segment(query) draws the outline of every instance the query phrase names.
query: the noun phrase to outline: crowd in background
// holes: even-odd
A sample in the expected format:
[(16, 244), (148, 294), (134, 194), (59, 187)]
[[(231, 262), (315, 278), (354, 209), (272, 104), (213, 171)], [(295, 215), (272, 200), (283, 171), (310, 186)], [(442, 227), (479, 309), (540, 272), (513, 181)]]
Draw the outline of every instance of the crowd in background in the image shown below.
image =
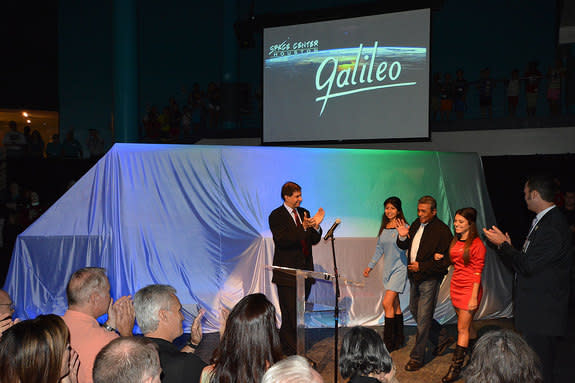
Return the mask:
[[(480, 118), (493, 118), (493, 112), (494, 106), (504, 111), (503, 115), (515, 117), (524, 111), (518, 109), (520, 104), (525, 106), (524, 112), (528, 117), (532, 117), (542, 114), (537, 112), (537, 105), (540, 97), (545, 97), (549, 110), (549, 115), (554, 116), (561, 114), (564, 106), (566, 69), (559, 57), (553, 66), (548, 67), (546, 73), (540, 72), (538, 61), (532, 61), (528, 63), (523, 71), (517, 68), (513, 69), (507, 78), (496, 78), (492, 76), (491, 68), (487, 67), (481, 69), (477, 78), (471, 81), (466, 80), (463, 69), (457, 69), (454, 76), (447, 72), (443, 74), (437, 72), (433, 74), (430, 89), (430, 99), (431, 121), (469, 118), (468, 114), (470, 107), (468, 102), (472, 93), (475, 97), (480, 114)], [(504, 94), (505, 105), (494, 105), (494, 96), (497, 88)]]

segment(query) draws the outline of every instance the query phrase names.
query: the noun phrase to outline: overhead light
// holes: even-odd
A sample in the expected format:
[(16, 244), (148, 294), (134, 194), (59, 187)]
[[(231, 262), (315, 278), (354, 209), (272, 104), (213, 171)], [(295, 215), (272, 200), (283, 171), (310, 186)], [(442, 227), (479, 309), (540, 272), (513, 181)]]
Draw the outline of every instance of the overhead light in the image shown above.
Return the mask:
[(29, 124), (31, 123), (31, 120), (30, 121), (29, 119), (25, 121)]
[(30, 115), (26, 112), (22, 112), (22, 114), (24, 117), (28, 117)]

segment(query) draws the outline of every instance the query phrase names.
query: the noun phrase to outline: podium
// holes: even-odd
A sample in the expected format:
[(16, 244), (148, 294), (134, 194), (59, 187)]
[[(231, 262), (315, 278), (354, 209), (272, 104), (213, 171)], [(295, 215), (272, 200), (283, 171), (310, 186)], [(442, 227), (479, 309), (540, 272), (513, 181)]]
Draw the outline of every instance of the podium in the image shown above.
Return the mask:
[[(305, 355), (305, 280), (308, 278), (327, 281), (335, 284), (335, 275), (324, 272), (320, 272), (296, 269), (287, 267), (275, 266), (267, 266), (266, 269), (282, 272), (296, 277), (296, 316), (297, 326), (296, 343), (297, 341), (296, 351), (298, 355)], [(365, 283), (349, 280), (340, 276), (339, 279), (341, 283), (357, 287), (364, 287)], [(334, 331), (338, 331), (337, 327)]]

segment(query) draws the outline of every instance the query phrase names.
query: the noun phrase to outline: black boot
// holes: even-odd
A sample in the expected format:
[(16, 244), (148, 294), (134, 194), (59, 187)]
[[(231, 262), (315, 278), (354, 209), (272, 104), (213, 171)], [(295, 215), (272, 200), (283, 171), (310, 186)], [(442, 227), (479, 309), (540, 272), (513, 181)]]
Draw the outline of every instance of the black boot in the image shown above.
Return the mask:
[(394, 337), (394, 345), (395, 349), (399, 349), (403, 347), (405, 342), (404, 333), (404, 329), (403, 314), (396, 314), (394, 320), (395, 318), (395, 325), (394, 330), (395, 328)]
[(394, 350), (395, 350), (394, 346), (395, 318), (391, 318), (385, 317), (384, 331), (383, 340), (385, 345), (387, 349), (390, 353)]
[(442, 383), (452, 382), (456, 381), (460, 376), (461, 371), (462, 367), (465, 357), (467, 348), (457, 345), (454, 354), (451, 365), (446, 375), (442, 379)]

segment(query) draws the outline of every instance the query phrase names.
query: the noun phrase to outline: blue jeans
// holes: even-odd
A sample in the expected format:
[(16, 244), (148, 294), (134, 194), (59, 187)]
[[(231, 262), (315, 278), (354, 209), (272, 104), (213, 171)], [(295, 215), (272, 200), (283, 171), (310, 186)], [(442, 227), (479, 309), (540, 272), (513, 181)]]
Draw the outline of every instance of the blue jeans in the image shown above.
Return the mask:
[(410, 299), (409, 308), (417, 324), (416, 342), (410, 354), (410, 358), (419, 362), (423, 363), (425, 358), (425, 350), (429, 339), (435, 348), (438, 345), (440, 337), (446, 336), (445, 332), (437, 321), (433, 317), (436, 305), (441, 280), (432, 279), (418, 282), (410, 281)]

